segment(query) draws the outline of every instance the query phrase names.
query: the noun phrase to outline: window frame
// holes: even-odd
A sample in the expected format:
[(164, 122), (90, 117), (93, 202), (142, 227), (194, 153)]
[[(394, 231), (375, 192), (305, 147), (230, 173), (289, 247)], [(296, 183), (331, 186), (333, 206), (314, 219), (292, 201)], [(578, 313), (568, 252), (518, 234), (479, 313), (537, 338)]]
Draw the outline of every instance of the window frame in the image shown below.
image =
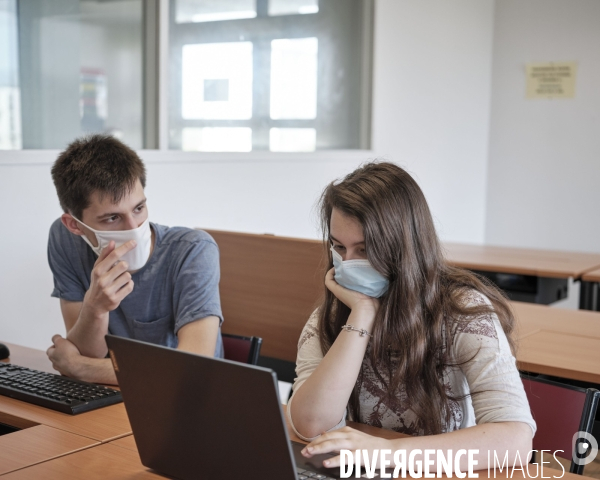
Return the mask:
[[(271, 127), (290, 128), (312, 127), (317, 129), (317, 152), (369, 151), (371, 147), (373, 48), (374, 0), (321, 0), (318, 14), (268, 16), (268, 0), (257, 0), (257, 13), (267, 17), (262, 19), (275, 25), (299, 22), (302, 28), (294, 34), (286, 35), (286, 38), (302, 38), (313, 36), (320, 38), (314, 23), (316, 18), (329, 6), (332, 12), (343, 7), (348, 1), (360, 2), (360, 23), (357, 27), (361, 41), (358, 47), (360, 51), (360, 75), (358, 93), (360, 105), (358, 118), (357, 143), (351, 147), (334, 145), (325, 149), (319, 146), (319, 138), (328, 128), (320, 123), (336, 124), (339, 118), (327, 119), (317, 113), (317, 120), (270, 120), (269, 101), (263, 102), (257, 116), (254, 111), (256, 102), (253, 101), (253, 117), (250, 121), (222, 120), (186, 120), (190, 127), (209, 123), (213, 126), (220, 122), (232, 126), (251, 123), (258, 139), (253, 145), (253, 152), (240, 154), (255, 158), (254, 152), (263, 154), (269, 151), (269, 131)], [(142, 151), (177, 151), (170, 140), (170, 109), (181, 102), (181, 89), (174, 91), (170, 80), (173, 67), (171, 60), (173, 48), (170, 32), (172, 25), (171, 14), (176, 0), (142, 0), (142, 23)], [(182, 24), (191, 32), (200, 26), (204, 28), (212, 24), (212, 29), (218, 29), (226, 23), (235, 23), (229, 34), (232, 41), (241, 34), (237, 28), (261, 18)], [(28, 148), (17, 150), (0, 150), (0, 164), (13, 164), (13, 158), (5, 158), (4, 151), (10, 157), (19, 152), (50, 150), (45, 148)], [(262, 59), (254, 58), (254, 62), (270, 63), (270, 45)], [(266, 72), (260, 81), (267, 86), (270, 82), (270, 69), (262, 69)], [(297, 152), (276, 152), (279, 157)], [(270, 88), (264, 88), (263, 96), (270, 96)], [(319, 83), (317, 96), (324, 91)], [(318, 111), (324, 100), (318, 99)], [(260, 82), (255, 77), (253, 88)], [(302, 152), (303, 157), (314, 153)], [(271, 42), (267, 37), (263, 42)], [(272, 38), (282, 38), (278, 35)]]
[[(159, 132), (160, 138), (167, 138), (168, 150), (181, 150), (181, 130), (186, 127), (251, 127), (253, 134), (253, 151), (269, 151), (269, 128), (315, 128), (317, 132), (317, 150), (364, 150), (370, 148), (371, 132), (372, 67), (374, 0), (321, 0), (317, 14), (268, 16), (268, 0), (257, 0), (257, 14), (255, 18), (179, 24), (175, 23), (175, 0), (159, 0), (168, 10), (168, 33), (163, 30), (159, 34), (168, 38), (168, 58), (163, 56), (157, 63), (168, 66), (166, 74), (169, 80), (168, 93), (169, 98), (167, 111), (161, 110), (161, 117), (168, 117), (162, 123), (168, 125), (169, 132)], [(335, 89), (333, 76), (324, 77), (319, 74), (317, 90), (317, 119), (270, 119), (270, 84), (271, 40), (282, 38), (280, 32), (285, 29), (287, 38), (299, 38), (316, 37), (319, 41), (319, 70), (327, 66), (328, 56), (332, 57), (339, 45), (329, 45), (323, 47), (324, 43), (332, 43), (331, 36), (322, 34), (349, 1), (355, 1), (359, 19), (356, 48), (346, 46), (345, 59), (350, 59), (357, 47), (359, 53), (356, 67), (360, 73), (352, 85), (344, 85), (344, 94), (348, 97), (336, 113), (319, 107), (328, 103), (326, 95)], [(252, 118), (248, 120), (183, 119), (181, 115), (181, 57), (183, 44), (220, 42), (252, 41), (254, 45), (253, 52), (253, 99)], [(351, 100), (357, 102), (358, 118), (353, 118), (348, 112)], [(348, 69), (348, 60), (340, 65)], [(346, 119), (340, 123), (339, 118)]]

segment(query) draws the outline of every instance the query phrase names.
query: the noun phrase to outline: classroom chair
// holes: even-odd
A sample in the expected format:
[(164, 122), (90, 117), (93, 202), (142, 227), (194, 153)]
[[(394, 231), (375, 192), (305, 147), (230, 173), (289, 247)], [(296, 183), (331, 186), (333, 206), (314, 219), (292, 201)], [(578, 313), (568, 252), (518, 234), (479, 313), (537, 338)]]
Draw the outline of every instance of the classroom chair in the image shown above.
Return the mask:
[[(573, 437), (576, 432), (584, 432), (592, 434), (596, 413), (600, 399), (600, 391), (592, 388), (586, 389), (560, 383), (547, 379), (520, 373), (533, 417), (537, 425), (537, 431), (533, 441), (533, 449), (538, 451), (543, 450), (551, 450), (550, 455), (557, 450), (561, 450), (565, 453), (556, 454), (562, 458), (571, 459), (570, 473), (583, 475), (584, 465), (578, 465), (573, 459)], [(580, 459), (585, 457), (590, 444), (581, 439), (577, 444)], [(587, 443), (588, 447), (584, 448)]]
[(222, 334), (222, 337), (224, 349), (224, 355), (225, 359), (253, 365), (257, 365), (263, 338), (251, 336), (253, 337), (240, 336), (229, 334)]

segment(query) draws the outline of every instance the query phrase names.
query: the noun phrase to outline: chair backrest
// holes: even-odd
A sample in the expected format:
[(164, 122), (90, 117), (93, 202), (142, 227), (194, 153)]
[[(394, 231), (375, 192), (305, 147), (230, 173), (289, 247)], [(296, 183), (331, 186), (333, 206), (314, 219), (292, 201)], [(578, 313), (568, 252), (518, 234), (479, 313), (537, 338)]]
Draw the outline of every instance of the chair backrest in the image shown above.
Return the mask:
[(249, 337), (227, 334), (222, 334), (223, 345), (224, 349), (224, 355), (225, 359), (253, 365), (257, 364), (261, 348), (262, 340), (260, 337)]
[[(564, 452), (556, 454), (563, 458), (573, 460), (573, 437), (578, 430), (591, 434), (600, 396), (600, 391), (593, 389), (586, 389), (560, 383), (542, 378), (521, 374), (524, 387), (530, 406), (533, 417), (537, 425), (537, 432), (533, 439), (533, 449), (538, 451), (547, 450), (554, 452), (560, 450)], [(574, 473), (582, 474), (584, 465), (579, 465), (572, 461), (570, 471)]]
[(215, 239), (220, 251), (221, 278), (220, 283), (221, 303), (224, 319), (223, 332), (249, 336), (260, 336), (263, 340), (262, 355), (291, 362), (296, 362), (297, 345), (303, 328), (323, 294), (325, 269), (323, 263), (325, 249), (321, 241), (242, 233), (205, 230)]

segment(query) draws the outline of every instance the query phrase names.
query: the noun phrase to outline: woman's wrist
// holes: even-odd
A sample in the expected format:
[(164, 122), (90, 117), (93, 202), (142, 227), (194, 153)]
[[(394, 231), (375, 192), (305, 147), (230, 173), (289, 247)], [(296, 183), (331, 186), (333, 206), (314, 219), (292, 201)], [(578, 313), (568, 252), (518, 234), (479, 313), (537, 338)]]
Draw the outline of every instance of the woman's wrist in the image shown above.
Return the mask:
[(352, 310), (346, 324), (350, 324), (356, 328), (366, 330), (370, 334), (372, 333), (372, 329), (377, 311), (373, 308), (364, 307), (360, 308), (356, 308)]
[(343, 331), (351, 332), (355, 332), (359, 334), (359, 336), (368, 338), (372, 337), (372, 334), (365, 329), (357, 328), (352, 325), (347, 323), (341, 327)]

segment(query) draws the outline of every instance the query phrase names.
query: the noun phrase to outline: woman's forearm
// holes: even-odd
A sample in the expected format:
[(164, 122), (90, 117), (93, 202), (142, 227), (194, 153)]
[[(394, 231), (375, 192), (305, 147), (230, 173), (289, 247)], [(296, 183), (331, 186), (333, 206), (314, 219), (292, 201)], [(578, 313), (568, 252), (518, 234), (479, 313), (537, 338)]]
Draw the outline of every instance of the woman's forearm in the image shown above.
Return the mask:
[[(390, 441), (392, 450), (406, 450), (407, 459), (411, 450), (442, 450), (445, 454), (450, 449), (455, 456), (459, 449), (480, 451), (472, 457), (477, 463), (475, 470), (487, 469), (489, 461), (489, 468), (494, 468), (495, 459), (498, 466), (507, 458), (508, 467), (526, 465), (529, 460), (528, 456), (532, 448), (532, 432), (530, 426), (521, 422), (500, 422), (483, 424), (439, 435), (404, 438)], [(468, 471), (468, 456), (463, 454), (460, 458), (460, 465), (461, 471)], [(430, 469), (430, 471), (437, 471), (437, 461)]]
[[(387, 470), (399, 473), (404, 469), (409, 476), (411, 467), (422, 472), (424, 477), (435, 476), (439, 467), (441, 472), (445, 471), (465, 474), (471, 470), (492, 469), (496, 466), (509, 470), (527, 468), (528, 457), (532, 447), (532, 431), (528, 424), (517, 422), (498, 422), (478, 425), (453, 432), (430, 436), (410, 437), (395, 439), (385, 439), (364, 433), (349, 427), (321, 435), (306, 446), (302, 453), (309, 458), (315, 455), (346, 450), (352, 452), (359, 450), (370, 457), (370, 465), (381, 465), (383, 453)], [(343, 460), (344, 464), (350, 459), (338, 455), (326, 459), (323, 466), (332, 468), (338, 467)], [(438, 452), (442, 453), (444, 458), (438, 463)], [(476, 462), (469, 466), (470, 458)], [(355, 463), (357, 459), (351, 459), (349, 463)], [(473, 449), (479, 453), (474, 454)]]
[[(327, 431), (340, 422), (357, 379), (370, 337), (361, 335), (354, 331), (342, 331), (318, 366), (310, 376), (295, 393), (290, 406), (290, 414), (296, 430), (304, 436), (310, 438)], [(363, 328), (371, 332), (376, 311), (370, 309), (352, 310), (347, 323), (359, 329)]]

